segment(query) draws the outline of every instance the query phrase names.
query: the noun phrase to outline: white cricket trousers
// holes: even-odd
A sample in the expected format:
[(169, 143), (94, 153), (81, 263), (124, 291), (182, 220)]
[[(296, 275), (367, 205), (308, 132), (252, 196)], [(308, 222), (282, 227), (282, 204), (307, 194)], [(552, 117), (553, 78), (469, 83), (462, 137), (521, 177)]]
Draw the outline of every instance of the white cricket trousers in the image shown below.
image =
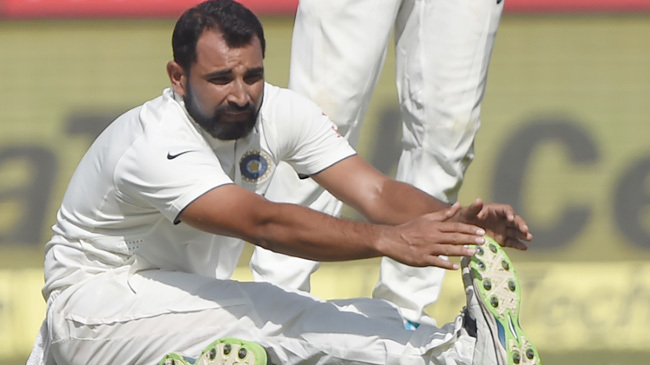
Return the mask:
[[(391, 33), (395, 35), (396, 81), (403, 129), (402, 150), (395, 179), (409, 183), (447, 203), (456, 202), (466, 169), (474, 157), (473, 142), (480, 125), (479, 114), (486, 83), (488, 66), (503, 5), (500, 0), (300, 0), (293, 33), (289, 87), (315, 101), (337, 125), (340, 131), (354, 146), (357, 142), (365, 112), (381, 71)], [(381, 262), (380, 278), (373, 293), (374, 297), (387, 299), (401, 307), (405, 318), (416, 322), (421, 321), (424, 308), (437, 300), (445, 270), (437, 268), (410, 268), (385, 258)], [(300, 180), (287, 165), (281, 164), (276, 171), (266, 196), (270, 200), (301, 204), (332, 215), (339, 215), (342, 204), (311, 180)], [(319, 267), (317, 262), (280, 255), (257, 247), (250, 265), (256, 280), (272, 282), (284, 287), (310, 291), (310, 275)]]
[(195, 357), (212, 341), (225, 336), (232, 336), (258, 342), (267, 349), (270, 362), (277, 365), (302, 364), (471, 364), (476, 339), (465, 334), (461, 317), (441, 329), (424, 324), (415, 331), (404, 330), (398, 310), (384, 301), (367, 298), (336, 303), (323, 301), (304, 293), (289, 292), (267, 283), (247, 283), (209, 278), (186, 273), (152, 270), (131, 274), (124, 268), (99, 275), (65, 290), (49, 303), (45, 331), (49, 340), (49, 355), (59, 364), (132, 364), (156, 364), (167, 352), (176, 351)]

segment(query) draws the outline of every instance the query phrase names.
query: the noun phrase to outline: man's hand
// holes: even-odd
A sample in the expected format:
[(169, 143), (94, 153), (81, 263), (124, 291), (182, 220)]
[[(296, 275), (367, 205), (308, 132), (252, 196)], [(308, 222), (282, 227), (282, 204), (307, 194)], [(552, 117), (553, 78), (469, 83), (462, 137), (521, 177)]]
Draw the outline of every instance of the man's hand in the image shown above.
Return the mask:
[(527, 250), (527, 245), (521, 241), (531, 241), (533, 237), (524, 219), (516, 214), (511, 206), (506, 204), (490, 203), (484, 203), (481, 199), (477, 199), (470, 205), (459, 210), (455, 218), (460, 222), (469, 223), (484, 228), (489, 236), (504, 246), (511, 247), (522, 250)]
[(435, 266), (447, 269), (459, 269), (458, 265), (439, 256), (457, 257), (462, 256), (471, 256), (475, 255), (475, 250), (466, 246), (473, 245), (482, 245), (485, 241), (483, 237), (486, 231), (476, 225), (460, 222), (452, 218), (459, 214), (460, 204), (456, 204), (446, 209), (424, 215), (406, 223), (393, 227), (383, 245), (379, 249), (382, 254), (407, 265), (414, 266)]

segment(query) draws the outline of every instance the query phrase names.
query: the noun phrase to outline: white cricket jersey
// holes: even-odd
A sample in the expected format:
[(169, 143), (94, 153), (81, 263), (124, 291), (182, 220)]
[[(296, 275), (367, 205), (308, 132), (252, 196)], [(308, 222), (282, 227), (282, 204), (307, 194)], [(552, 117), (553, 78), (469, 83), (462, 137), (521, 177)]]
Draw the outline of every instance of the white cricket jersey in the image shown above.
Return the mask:
[(203, 131), (188, 115), (181, 99), (169, 88), (161, 96), (125, 113), (113, 122), (96, 140), (82, 159), (73, 175), (58, 212), (53, 237), (45, 246), (45, 284), (43, 291), (46, 300), (51, 293), (111, 269), (128, 266), (133, 270), (156, 268), (181, 271), (224, 279), (230, 277), (237, 263), (242, 244), (239, 239), (215, 235), (197, 230), (177, 220), (179, 214), (187, 205), (208, 191), (225, 184), (236, 184), (259, 194), (264, 194), (277, 163), (281, 160), (289, 162), (299, 174), (312, 175), (355, 153), (346, 140), (340, 136), (333, 124), (313, 102), (291, 91), (265, 84), (263, 103), (253, 132), (247, 137), (233, 141), (219, 141)]

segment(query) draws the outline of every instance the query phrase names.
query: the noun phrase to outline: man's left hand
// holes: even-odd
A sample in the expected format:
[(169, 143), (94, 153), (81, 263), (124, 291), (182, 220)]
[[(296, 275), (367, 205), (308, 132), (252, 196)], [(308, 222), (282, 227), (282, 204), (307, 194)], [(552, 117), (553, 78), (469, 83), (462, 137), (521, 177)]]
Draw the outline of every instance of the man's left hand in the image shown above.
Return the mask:
[(515, 213), (514, 209), (509, 204), (489, 203), (484, 203), (481, 199), (477, 199), (473, 203), (466, 207), (461, 208), (456, 215), (459, 221), (476, 225), (485, 229), (488, 235), (503, 246), (510, 247), (521, 250), (526, 250), (527, 246), (523, 241), (531, 241), (533, 237), (524, 219)]

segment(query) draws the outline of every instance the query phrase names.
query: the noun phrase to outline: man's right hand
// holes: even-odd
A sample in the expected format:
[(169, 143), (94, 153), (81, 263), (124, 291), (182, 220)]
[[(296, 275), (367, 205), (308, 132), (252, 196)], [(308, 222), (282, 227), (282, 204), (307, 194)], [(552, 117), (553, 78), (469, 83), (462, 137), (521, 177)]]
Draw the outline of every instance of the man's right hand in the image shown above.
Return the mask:
[(427, 214), (403, 224), (386, 229), (390, 232), (381, 243), (378, 248), (384, 255), (404, 264), (412, 266), (435, 266), (447, 269), (458, 269), (459, 265), (440, 256), (458, 257), (474, 255), (475, 250), (466, 246), (473, 245), (482, 245), (485, 241), (483, 237), (486, 233), (483, 228), (470, 224), (459, 222), (452, 218), (459, 212), (460, 206), (458, 202), (450, 207), (436, 212)]

